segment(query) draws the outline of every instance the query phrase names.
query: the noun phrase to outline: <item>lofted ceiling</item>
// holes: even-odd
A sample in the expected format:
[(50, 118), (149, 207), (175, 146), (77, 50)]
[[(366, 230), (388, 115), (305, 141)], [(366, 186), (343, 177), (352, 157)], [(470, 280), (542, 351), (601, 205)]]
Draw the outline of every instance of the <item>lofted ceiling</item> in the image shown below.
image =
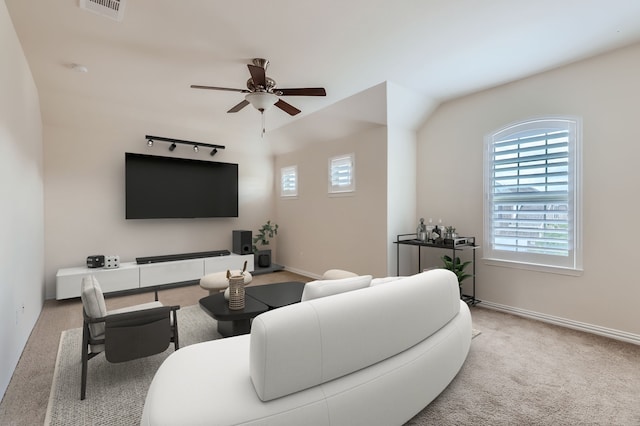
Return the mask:
[[(43, 122), (51, 124), (70, 118), (56, 106), (62, 98), (86, 99), (110, 105), (125, 105), (130, 109), (188, 121), (191, 126), (200, 123), (219, 134), (250, 131), (257, 135), (261, 115), (250, 106), (233, 115), (225, 112), (244, 98), (242, 93), (190, 89), (191, 84), (244, 88), (249, 75), (246, 65), (257, 56), (271, 61), (267, 74), (282, 87), (326, 87), (327, 97), (285, 97), (287, 101), (303, 111), (294, 118), (275, 108), (266, 112), (267, 130), (283, 129), (314, 112), (327, 108), (357, 94), (388, 80), (432, 104), (505, 83), (640, 41), (640, 0), (398, 0), (325, 0), (321, 1), (265, 0), (124, 0), (124, 15), (121, 22), (79, 9), (79, 0), (5, 0), (40, 94)], [(379, 118), (383, 102), (371, 102), (371, 97), (359, 96), (347, 105)], [(75, 63), (87, 67), (88, 73), (78, 73), (70, 67)], [(294, 129), (301, 133), (302, 120)]]

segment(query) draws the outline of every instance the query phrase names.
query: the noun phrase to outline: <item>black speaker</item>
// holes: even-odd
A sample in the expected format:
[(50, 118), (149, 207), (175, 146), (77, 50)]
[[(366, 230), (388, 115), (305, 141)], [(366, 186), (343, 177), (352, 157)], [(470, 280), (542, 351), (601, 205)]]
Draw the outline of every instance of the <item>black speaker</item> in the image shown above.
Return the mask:
[(92, 256), (88, 256), (86, 260), (88, 269), (89, 268), (97, 268), (104, 267), (105, 265), (105, 256), (103, 255), (90, 255)]
[(233, 252), (237, 254), (243, 255), (252, 253), (252, 231), (242, 230), (233, 230)]

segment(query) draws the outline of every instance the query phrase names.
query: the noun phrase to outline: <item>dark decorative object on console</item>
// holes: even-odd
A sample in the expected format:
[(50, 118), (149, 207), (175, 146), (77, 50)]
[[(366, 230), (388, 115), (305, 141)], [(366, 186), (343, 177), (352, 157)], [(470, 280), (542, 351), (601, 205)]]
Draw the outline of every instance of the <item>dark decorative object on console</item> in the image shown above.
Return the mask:
[(270, 248), (265, 250), (260, 250), (255, 253), (257, 266), (263, 268), (269, 267), (271, 264), (271, 252)]

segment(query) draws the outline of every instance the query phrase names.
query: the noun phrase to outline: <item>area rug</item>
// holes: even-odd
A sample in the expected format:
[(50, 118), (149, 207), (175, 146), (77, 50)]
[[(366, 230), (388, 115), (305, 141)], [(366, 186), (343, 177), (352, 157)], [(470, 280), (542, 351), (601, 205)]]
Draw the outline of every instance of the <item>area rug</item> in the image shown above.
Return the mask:
[[(173, 351), (173, 344), (163, 353), (149, 357), (128, 362), (115, 364), (107, 362), (103, 353), (88, 361), (87, 395), (84, 401), (80, 400), (81, 355), (82, 332), (80, 328), (63, 331), (61, 336), (46, 417), (44, 424), (53, 426), (86, 425), (134, 425), (139, 423), (146, 394), (152, 379), (159, 366)], [(217, 322), (203, 312), (198, 305), (181, 308), (178, 312), (178, 322), (180, 342), (181, 347), (200, 342), (216, 339), (221, 337), (217, 332)]]
[[(118, 425), (126, 426), (139, 424), (146, 395), (154, 375), (161, 364), (173, 351), (173, 344), (163, 353), (142, 359), (116, 364), (108, 363), (103, 354), (96, 356), (88, 362), (87, 396), (83, 402), (80, 398), (81, 351), (82, 336), (81, 328), (64, 331), (61, 335), (45, 422), (45, 426), (100, 425), (111, 426)], [(196, 343), (217, 339), (221, 337), (216, 331), (217, 325), (216, 321), (203, 312), (198, 305), (181, 308), (178, 312), (178, 322), (181, 347)], [(480, 334), (480, 330), (472, 329), (472, 339)]]

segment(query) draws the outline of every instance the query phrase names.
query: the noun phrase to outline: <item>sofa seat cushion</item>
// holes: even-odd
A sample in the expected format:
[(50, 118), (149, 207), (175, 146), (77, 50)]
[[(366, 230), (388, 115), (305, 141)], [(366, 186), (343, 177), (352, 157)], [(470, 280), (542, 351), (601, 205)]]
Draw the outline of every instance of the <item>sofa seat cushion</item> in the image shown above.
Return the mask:
[[(310, 389), (285, 400), (277, 400), (265, 405), (257, 396), (249, 376), (249, 353), (250, 335), (243, 335), (186, 346), (172, 354), (164, 361), (156, 373), (148, 391), (141, 424), (146, 425), (226, 425), (253, 424), (262, 424), (277, 425), (281, 424), (300, 425), (307, 424), (308, 416), (327, 418), (323, 392), (320, 388)], [(278, 422), (278, 415), (290, 420)], [(270, 418), (270, 422), (261, 423), (260, 419)]]
[(315, 299), (267, 312), (254, 319), (251, 332), (250, 365), (251, 379), (261, 400), (268, 401), (327, 382), (372, 365), (407, 349), (427, 338), (441, 328), (457, 315), (460, 310), (459, 288), (456, 276), (450, 271), (442, 269), (426, 272), (398, 280), (393, 283), (343, 293), (330, 297)]
[(309, 282), (305, 284), (301, 298), (301, 301), (305, 301), (328, 296), (359, 289), (364, 288), (369, 286), (372, 280), (372, 275), (366, 275), (364, 276), (357, 276), (339, 279), (327, 280), (318, 280)]

